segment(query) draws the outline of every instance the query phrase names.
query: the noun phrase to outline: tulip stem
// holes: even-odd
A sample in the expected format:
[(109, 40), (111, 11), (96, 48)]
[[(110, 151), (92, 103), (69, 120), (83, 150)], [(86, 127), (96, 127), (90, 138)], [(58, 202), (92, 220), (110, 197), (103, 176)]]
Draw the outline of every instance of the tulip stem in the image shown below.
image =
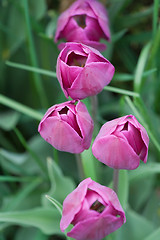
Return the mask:
[(85, 175), (82, 162), (81, 155), (82, 154), (75, 154), (76, 159), (77, 163), (77, 164), (79, 175), (80, 180), (84, 180), (85, 179)]
[(114, 169), (113, 176), (113, 189), (118, 195), (118, 191), (119, 179), (119, 169)]
[(98, 99), (96, 94), (95, 96), (91, 96), (91, 112), (92, 118), (94, 122), (94, 131), (93, 135), (95, 138), (98, 132), (98, 125), (97, 121), (98, 107)]

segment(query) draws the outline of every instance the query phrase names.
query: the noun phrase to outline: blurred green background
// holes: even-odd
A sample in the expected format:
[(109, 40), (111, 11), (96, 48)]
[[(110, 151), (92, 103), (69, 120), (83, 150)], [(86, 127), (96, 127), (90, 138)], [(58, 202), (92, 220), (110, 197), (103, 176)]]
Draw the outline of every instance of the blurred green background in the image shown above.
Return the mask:
[[(57, 57), (59, 53), (58, 45), (53, 42), (58, 17), (62, 9), (66, 8), (66, 1), (54, 0), (0, 0), (0, 209), (0, 240), (8, 239), (21, 240), (52, 240), (65, 239), (65, 235), (61, 233), (59, 227), (60, 215), (56, 208), (46, 199), (45, 194), (52, 196), (62, 204), (65, 197), (79, 182), (77, 165), (73, 155), (56, 151), (40, 137), (37, 131), (38, 124), (46, 110), (54, 104), (66, 101), (55, 74)], [(126, 212), (127, 222), (122, 228), (107, 237), (107, 240), (160, 240), (160, 194), (160, 26), (159, 22), (160, 0), (143, 0), (139, 1), (127, 0), (108, 0), (103, 2), (108, 9), (112, 38), (111, 42), (107, 43), (107, 50), (102, 53), (116, 68), (115, 75), (110, 85), (106, 87), (104, 91), (98, 95), (98, 113), (97, 118), (99, 126), (109, 120), (128, 114), (133, 114), (147, 130), (150, 140), (148, 161), (146, 165), (142, 162), (139, 168), (133, 171), (120, 170), (119, 197), (122, 205)], [(112, 186), (112, 178), (113, 170), (95, 160), (90, 149), (82, 154), (83, 163), (87, 166), (85, 167), (86, 177), (90, 176), (95, 180), (107, 186)], [(84, 100), (89, 111), (91, 111), (91, 102), (89, 98)]]

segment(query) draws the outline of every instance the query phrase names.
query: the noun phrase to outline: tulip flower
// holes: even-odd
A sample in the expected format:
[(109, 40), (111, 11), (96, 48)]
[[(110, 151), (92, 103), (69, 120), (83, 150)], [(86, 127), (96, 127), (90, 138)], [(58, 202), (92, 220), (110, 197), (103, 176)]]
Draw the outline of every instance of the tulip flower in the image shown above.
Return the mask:
[(81, 182), (75, 190), (68, 195), (64, 201), (63, 206), (62, 219), (61, 217), (60, 228), (63, 232), (70, 224), (74, 225), (71, 231), (67, 233), (67, 237), (68, 236), (77, 240), (100, 240), (109, 234), (121, 227), (124, 222), (126, 221), (125, 214), (121, 206), (117, 196), (115, 192), (111, 189), (105, 186), (103, 186), (95, 182), (91, 178), (87, 178)]
[(62, 89), (66, 97), (70, 96), (73, 99), (83, 99), (89, 96), (95, 95), (102, 91), (105, 86), (109, 84), (114, 74), (115, 69), (113, 65), (106, 59), (102, 56), (98, 50), (89, 47), (79, 43), (67, 43), (63, 49), (60, 53), (58, 57), (57, 64), (57, 77), (60, 83)]
[(106, 46), (98, 41), (102, 38), (103, 38), (109, 41), (110, 39), (110, 33), (108, 19), (107, 12), (104, 6), (99, 2), (95, 0), (77, 0), (65, 11), (61, 14), (58, 20), (57, 29), (55, 37), (55, 39), (56, 43), (59, 39), (65, 38), (68, 42), (80, 42), (100, 50), (105, 50)]
[(93, 154), (98, 160), (112, 168), (119, 169), (131, 169), (129, 170), (136, 169), (139, 165), (141, 159), (145, 164), (147, 161), (149, 139), (146, 131), (144, 127), (139, 123), (135, 117), (131, 115), (125, 116), (108, 122), (103, 125), (93, 144), (92, 149)]
[(91, 143), (92, 136), (93, 130), (93, 121), (90, 116), (84, 103), (77, 101), (70, 101), (55, 105), (48, 109), (48, 110), (41, 121), (39, 125), (38, 130), (40, 134), (43, 138), (55, 148), (61, 151), (64, 151), (72, 153), (80, 153), (89, 148)]

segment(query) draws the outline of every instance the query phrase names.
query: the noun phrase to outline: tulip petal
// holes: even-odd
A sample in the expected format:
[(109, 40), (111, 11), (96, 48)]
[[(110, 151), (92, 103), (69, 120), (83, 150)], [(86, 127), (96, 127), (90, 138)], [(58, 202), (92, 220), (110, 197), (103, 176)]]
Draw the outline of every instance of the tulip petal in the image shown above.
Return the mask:
[(60, 223), (60, 227), (61, 231), (64, 231), (69, 225), (73, 220), (75, 215), (78, 213), (82, 206), (82, 203), (87, 192), (88, 186), (90, 182), (92, 182), (91, 178), (87, 178), (79, 184), (77, 188), (67, 196), (63, 203), (63, 210), (62, 217)]
[(75, 80), (72, 85), (68, 90), (69, 97), (70, 95), (72, 99), (81, 99), (85, 98), (89, 96), (95, 95), (102, 91), (103, 88), (108, 84), (109, 84), (114, 74), (114, 68), (112, 64), (108, 62), (98, 62), (94, 63), (87, 64), (80, 73)]
[[(85, 105), (80, 102), (79, 103), (78, 102), (76, 106), (77, 116), (76, 114), (78, 124), (81, 132), (84, 139), (83, 143), (87, 150), (89, 148), (92, 138), (92, 134), (94, 125), (93, 121), (89, 114)], [(86, 135), (87, 132), (87, 137)]]
[(123, 224), (123, 220), (122, 218), (107, 214), (107, 216), (99, 217), (93, 217), (90, 219), (85, 220), (80, 222), (76, 224), (68, 234), (67, 232), (67, 236), (71, 237), (77, 240), (99, 240), (103, 239), (103, 238), (119, 228)]
[(93, 154), (97, 159), (110, 167), (117, 169), (134, 169), (138, 167), (140, 161), (139, 157), (125, 140), (121, 138), (119, 138), (113, 135), (103, 137), (95, 140), (92, 147), (92, 152)]

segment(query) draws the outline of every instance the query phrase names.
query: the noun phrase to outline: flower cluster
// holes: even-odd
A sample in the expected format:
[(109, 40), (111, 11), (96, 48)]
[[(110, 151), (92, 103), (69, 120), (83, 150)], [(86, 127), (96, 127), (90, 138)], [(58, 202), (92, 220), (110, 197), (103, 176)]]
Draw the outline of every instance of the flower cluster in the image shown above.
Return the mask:
[[(105, 86), (109, 84), (113, 77), (115, 71), (114, 67), (98, 50), (105, 50), (105, 45), (100, 42), (101, 37), (110, 41), (110, 33), (107, 13), (105, 7), (97, 0), (77, 0), (64, 12), (59, 16), (57, 29), (55, 37), (56, 42), (60, 39), (64, 39), (68, 42), (59, 44), (61, 51), (58, 57), (56, 70), (58, 80), (66, 98), (70, 97), (74, 100), (52, 106), (46, 113), (40, 123), (38, 130), (41, 136), (57, 150), (78, 154), (89, 148), (91, 144), (94, 123), (85, 105), (80, 100), (96, 95), (102, 91)], [(72, 229), (67, 235), (78, 240), (100, 240), (120, 227), (125, 221), (125, 214), (114, 191), (93, 181), (89, 178), (81, 182), (77, 188), (64, 200), (62, 217), (60, 225), (62, 232), (67, 228), (69, 224), (74, 225)], [(149, 139), (146, 131), (142, 125), (138, 122), (134, 116), (128, 115), (108, 122), (103, 125), (93, 144), (92, 149), (93, 155), (101, 162), (112, 168), (119, 169), (134, 169), (138, 167), (141, 159), (146, 163), (147, 159)]]

